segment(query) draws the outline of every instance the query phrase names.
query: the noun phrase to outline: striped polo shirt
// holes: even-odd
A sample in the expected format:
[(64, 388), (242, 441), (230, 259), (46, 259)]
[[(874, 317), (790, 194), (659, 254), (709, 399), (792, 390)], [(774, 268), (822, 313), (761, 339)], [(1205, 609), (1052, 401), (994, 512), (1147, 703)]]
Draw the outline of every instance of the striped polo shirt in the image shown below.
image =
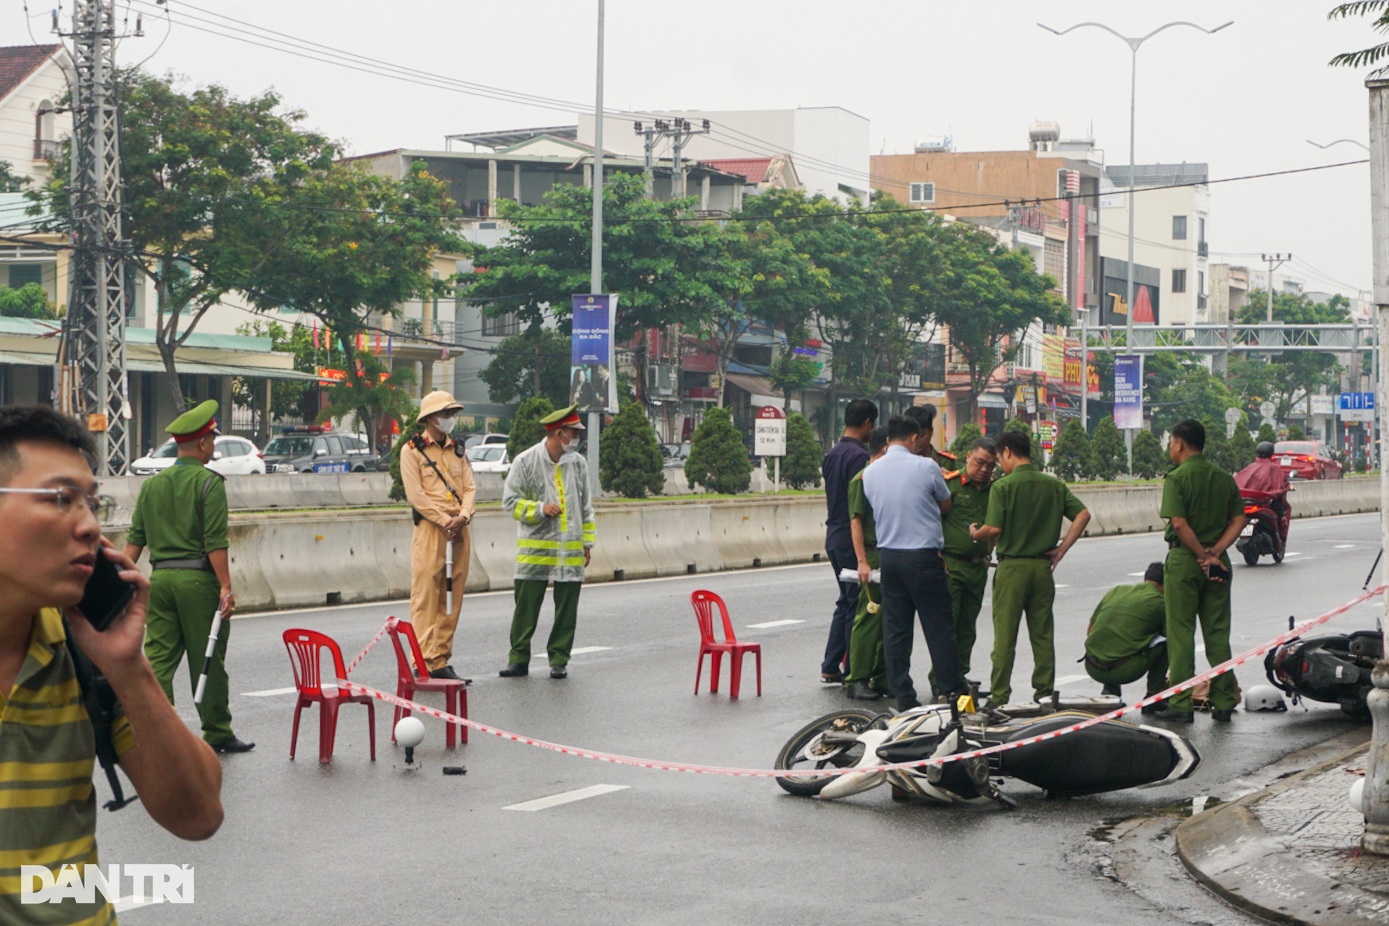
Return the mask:
[[(95, 791), (92, 779), (95, 755), (94, 739), (58, 609), (43, 609), (33, 620), (27, 654), (10, 693), (0, 693), (0, 923), (98, 926), (115, 922), (114, 911), (97, 891), (95, 902), (21, 903), (21, 865), (45, 865), (56, 873), (65, 864), (97, 864)], [(135, 743), (124, 715), (116, 723), (112, 736), (119, 755)]]

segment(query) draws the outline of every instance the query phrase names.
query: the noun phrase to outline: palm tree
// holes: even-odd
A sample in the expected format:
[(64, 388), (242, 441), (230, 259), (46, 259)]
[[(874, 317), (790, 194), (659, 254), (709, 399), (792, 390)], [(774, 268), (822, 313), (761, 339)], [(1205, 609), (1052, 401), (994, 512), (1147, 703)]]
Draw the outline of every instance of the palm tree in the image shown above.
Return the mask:
[[(1380, 33), (1389, 33), (1389, 0), (1354, 0), (1354, 2), (1341, 3), (1332, 9), (1328, 16), (1331, 20), (1361, 16), (1374, 16), (1373, 30)], [(1338, 54), (1330, 60), (1330, 65), (1357, 68), (1377, 64), (1382, 60), (1389, 56), (1389, 41), (1371, 47), (1353, 52)], [(1389, 65), (1375, 69), (1371, 76), (1378, 77), (1389, 69)]]

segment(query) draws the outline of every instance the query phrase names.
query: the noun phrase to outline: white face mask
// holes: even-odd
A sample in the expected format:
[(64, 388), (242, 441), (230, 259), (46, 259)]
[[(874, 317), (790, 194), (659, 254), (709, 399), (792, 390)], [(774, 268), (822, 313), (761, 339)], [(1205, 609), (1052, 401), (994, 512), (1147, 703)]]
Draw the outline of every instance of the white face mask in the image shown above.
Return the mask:
[(455, 422), (455, 417), (451, 416), (439, 416), (434, 419), (436, 427), (445, 435), (449, 435), (453, 429)]
[(578, 436), (561, 437), (560, 448), (562, 453), (568, 453), (576, 449), (579, 443)]

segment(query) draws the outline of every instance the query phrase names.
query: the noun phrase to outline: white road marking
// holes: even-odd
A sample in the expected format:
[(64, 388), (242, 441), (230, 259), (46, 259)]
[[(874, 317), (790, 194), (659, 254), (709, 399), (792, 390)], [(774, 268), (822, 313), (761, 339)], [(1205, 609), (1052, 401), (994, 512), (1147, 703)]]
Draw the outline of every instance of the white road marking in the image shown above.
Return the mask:
[(1053, 588), (1060, 589), (1070, 588), (1071, 586), (1067, 584), (1056, 583)]
[(1075, 683), (1076, 682), (1084, 681), (1088, 679), (1088, 675), (1066, 675), (1055, 680), (1055, 685), (1059, 687)]
[(1133, 577), (1142, 577), (1147, 574), (1144, 572), (1133, 572), (1126, 575)]
[[(610, 650), (612, 647), (600, 646), (589, 646), (587, 647), (578, 647), (571, 650), (571, 656)], [(544, 660), (549, 658), (547, 652), (544, 651), (532, 654), (532, 658)]]
[(1302, 555), (1300, 551), (1289, 551), (1285, 553), (1285, 557), (1290, 557)]
[(294, 693), (298, 690), (294, 687), (272, 689), (242, 693), (242, 697), (268, 697)]
[(782, 620), (771, 621), (756, 624), (746, 625), (749, 629), (763, 629), (805, 623), (806, 621), (798, 619), (784, 619)]
[(1337, 549), (1351, 549), (1356, 548), (1359, 544), (1337, 544), (1332, 548)]
[(597, 785), (565, 792), (546, 797), (511, 805), (505, 806), (503, 810), (526, 811), (536, 811), (618, 791), (627, 789), (631, 786), (603, 785)]

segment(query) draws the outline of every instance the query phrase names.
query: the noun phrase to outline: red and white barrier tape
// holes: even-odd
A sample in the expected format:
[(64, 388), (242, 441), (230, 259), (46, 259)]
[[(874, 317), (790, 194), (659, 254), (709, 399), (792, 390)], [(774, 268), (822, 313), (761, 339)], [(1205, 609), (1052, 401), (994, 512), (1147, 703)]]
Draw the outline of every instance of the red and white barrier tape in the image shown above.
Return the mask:
[[(1140, 701), (1059, 729), (1017, 741), (940, 757), (879, 766), (811, 769), (746, 769), (660, 761), (583, 749), (542, 740), (493, 727), (344, 679), (337, 680), (340, 687), (401, 707), (504, 739), (567, 755), (647, 769), (738, 777), (816, 777), (894, 771), (947, 763), (994, 754), (1035, 744), (1097, 725), (1190, 689), (1265, 653), (1344, 613), (1353, 607), (1384, 592), (1389, 585), (1381, 585), (1356, 598), (1187, 680)], [(385, 632), (384, 628), (358, 658), (365, 655)]]
[(397, 618), (393, 617), (388, 617), (381, 629), (372, 639), (346, 666), (346, 674), (350, 674), (353, 670), (396, 623)]

